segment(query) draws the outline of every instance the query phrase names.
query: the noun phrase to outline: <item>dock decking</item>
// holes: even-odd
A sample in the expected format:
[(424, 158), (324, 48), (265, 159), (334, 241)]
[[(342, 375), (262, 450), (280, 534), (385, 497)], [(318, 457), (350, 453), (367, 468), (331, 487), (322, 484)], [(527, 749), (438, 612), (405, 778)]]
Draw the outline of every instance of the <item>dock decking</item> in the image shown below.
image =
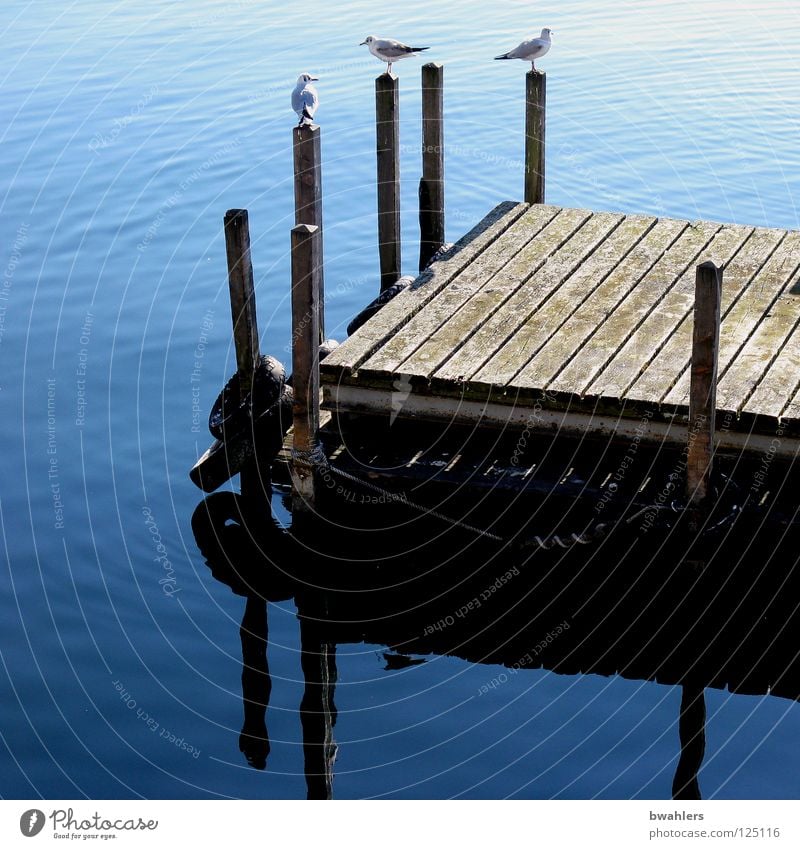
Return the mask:
[(641, 438), (674, 443), (686, 442), (695, 268), (708, 259), (724, 269), (717, 409), (719, 448), (765, 450), (786, 456), (796, 454), (800, 440), (800, 232), (507, 202), (500, 204), (466, 236), (320, 364), (324, 406), (330, 409), (432, 419), (616, 434), (637, 433)]

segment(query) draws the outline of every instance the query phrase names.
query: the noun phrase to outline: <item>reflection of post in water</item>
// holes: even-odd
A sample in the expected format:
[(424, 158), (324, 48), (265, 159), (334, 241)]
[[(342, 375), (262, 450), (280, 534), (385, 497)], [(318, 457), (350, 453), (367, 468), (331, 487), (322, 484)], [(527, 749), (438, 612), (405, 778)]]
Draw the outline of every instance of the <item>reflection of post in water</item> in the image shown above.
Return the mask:
[(300, 709), (303, 738), (304, 761), (308, 799), (332, 799), (333, 766), (338, 748), (333, 739), (333, 730), (336, 720), (334, 693), (337, 676), (335, 644), (324, 642), (321, 637), (318, 624), (300, 616), (301, 662), (305, 683), (305, 687)]
[(258, 769), (264, 769), (270, 749), (268, 734), (265, 718), (271, 690), (271, 683), (267, 655), (268, 629), (266, 601), (261, 597), (248, 595), (240, 630), (243, 662), (242, 673), (242, 683), (244, 722), (239, 741), (239, 747), (250, 765)]
[(679, 721), (679, 735), (681, 746), (681, 751), (672, 786), (672, 798), (678, 800), (696, 800), (702, 798), (697, 776), (703, 761), (705, 750), (705, 730), (706, 710), (703, 686), (683, 684)]

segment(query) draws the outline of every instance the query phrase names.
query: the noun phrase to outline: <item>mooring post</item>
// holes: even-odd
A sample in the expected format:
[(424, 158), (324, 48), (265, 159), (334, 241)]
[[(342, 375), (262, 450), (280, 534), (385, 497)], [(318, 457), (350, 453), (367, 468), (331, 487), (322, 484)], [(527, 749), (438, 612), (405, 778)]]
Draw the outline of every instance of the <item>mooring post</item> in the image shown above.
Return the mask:
[[(324, 256), (323, 247), (321, 157), (321, 134), (319, 124), (305, 124), (293, 128), (294, 189), (295, 201), (295, 224), (307, 224), (320, 228), (318, 237), (320, 257)], [(324, 340), (324, 272), (321, 266), (319, 272), (319, 311), (318, 322), (320, 342)]]
[(524, 201), (529, 204), (544, 203), (545, 195), (545, 140), (546, 74), (542, 72), (531, 70), (526, 73), (525, 160), (524, 189)]
[(259, 356), (259, 346), (253, 273), (250, 248), (248, 213), (246, 209), (233, 209), (226, 212), (224, 220), (229, 286), (234, 339), (239, 377), (240, 394), (247, 395), (251, 391), (255, 366)]
[(695, 508), (704, 503), (709, 493), (713, 456), (713, 442), (715, 430), (716, 392), (721, 314), (722, 270), (711, 262), (705, 262), (697, 266), (696, 275), (690, 389), (687, 470), (687, 497), (690, 505)]
[[(251, 392), (256, 364), (260, 356), (253, 271), (251, 256), (248, 213), (246, 209), (233, 209), (227, 211), (224, 217), (224, 226), (233, 331), (239, 381), (240, 401), (244, 401)], [(240, 471), (240, 487), (243, 495), (256, 497), (265, 493), (269, 484), (268, 471), (260, 470), (257, 459), (245, 465)]]
[(319, 451), (317, 439), (319, 426), (319, 333), (318, 326), (319, 304), (319, 229), (315, 226), (300, 223), (291, 230), (292, 302), (292, 355), (294, 400), (293, 405), (293, 436), (292, 461), (293, 511), (307, 514), (313, 511), (315, 499), (315, 474)]
[(443, 67), (441, 63), (430, 62), (422, 66), (422, 175), (419, 186), (420, 252), (419, 261), (419, 272), (423, 271), (434, 254), (441, 248), (445, 241), (444, 182)]
[(378, 201), (378, 231), (380, 264), (381, 292), (399, 280), (401, 273), (400, 186), (399, 134), (399, 80), (394, 74), (386, 72), (377, 77), (375, 82), (376, 100), (377, 197)]

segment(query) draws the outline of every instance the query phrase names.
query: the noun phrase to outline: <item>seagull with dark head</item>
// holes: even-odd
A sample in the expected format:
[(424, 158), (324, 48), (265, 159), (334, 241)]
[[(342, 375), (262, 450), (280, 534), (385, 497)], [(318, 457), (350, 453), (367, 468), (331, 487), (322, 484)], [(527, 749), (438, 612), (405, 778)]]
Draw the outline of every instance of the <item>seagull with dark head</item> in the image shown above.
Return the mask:
[(429, 49), (429, 47), (410, 47), (396, 40), (387, 38), (381, 38), (370, 35), (358, 46), (367, 45), (369, 50), (376, 58), (388, 64), (387, 74), (392, 72), (392, 64), (404, 58)]
[(494, 57), (497, 60), (514, 59), (518, 59), (531, 62), (532, 70), (535, 71), (535, 59), (542, 57), (548, 52), (551, 46), (551, 38), (552, 30), (549, 28), (543, 28), (539, 37), (529, 37), (522, 42), (514, 49), (504, 54)]
[(298, 77), (296, 85), (292, 92), (291, 99), (291, 104), (299, 119), (299, 125), (312, 124), (314, 116), (319, 100), (316, 89), (311, 83), (318, 81), (317, 77), (312, 76), (307, 73), (303, 73)]

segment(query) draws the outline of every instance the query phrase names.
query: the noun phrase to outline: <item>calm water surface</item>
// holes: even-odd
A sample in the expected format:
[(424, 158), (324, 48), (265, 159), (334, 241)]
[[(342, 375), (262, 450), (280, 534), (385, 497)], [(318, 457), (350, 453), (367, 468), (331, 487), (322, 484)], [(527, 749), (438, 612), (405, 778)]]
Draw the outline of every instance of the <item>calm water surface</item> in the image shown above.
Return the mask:
[[(797, 228), (800, 190), (800, 25), (793, 2), (570, 2), (537, 4), (527, 2), (432, 4), (411, 0), (400, 5), (249, 2), (4, 2), (0, 11), (2, 100), (0, 191), (3, 279), (0, 288), (0, 403), (2, 426), (0, 513), (4, 545), (0, 642), (0, 794), (6, 797), (305, 797), (299, 707), (303, 691), (298, 622), (293, 599), (269, 604), (270, 754), (266, 771), (252, 769), (239, 751), (242, 599), (211, 577), (189, 524), (200, 497), (186, 473), (209, 442), (204, 416), (234, 366), (221, 223), (226, 208), (250, 210), (262, 348), (285, 360), (289, 340), (288, 251), (292, 209), (289, 91), (301, 70), (319, 73), (323, 130), (328, 333), (341, 339), (348, 320), (377, 290), (372, 83), (380, 65), (356, 45), (370, 32), (433, 46), (429, 58), (446, 63), (448, 238), (458, 239), (499, 201), (521, 197), (523, 64), (489, 60), (545, 24), (554, 30), (554, 48), (540, 64), (548, 73), (548, 200), (555, 204)], [(677, 755), (678, 688), (623, 679), (526, 671), (480, 699), (474, 694), (503, 668), (440, 656), (402, 670), (386, 670), (380, 645), (350, 644), (338, 649), (336, 797), (668, 797)], [(706, 796), (798, 798), (800, 712), (792, 701), (708, 690), (708, 751), (700, 781)], [(418, 59), (401, 63), (405, 272), (414, 271), (419, 131)]]

